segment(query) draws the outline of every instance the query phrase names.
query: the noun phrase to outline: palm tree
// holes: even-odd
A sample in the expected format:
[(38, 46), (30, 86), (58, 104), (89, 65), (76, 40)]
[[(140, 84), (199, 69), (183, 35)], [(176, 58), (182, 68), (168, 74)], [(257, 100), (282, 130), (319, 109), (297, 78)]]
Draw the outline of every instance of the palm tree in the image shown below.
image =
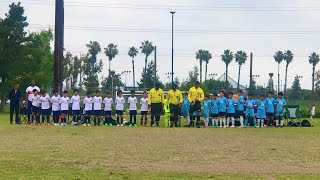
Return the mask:
[(91, 55), (91, 64), (92, 64), (96, 63), (97, 59), (97, 55), (100, 51), (101, 53), (101, 48), (99, 43), (96, 41), (90, 41), (90, 43), (85, 45), (90, 49), (88, 50), (90, 55)]
[(205, 82), (207, 78), (207, 66), (209, 62), (209, 61), (212, 57), (211, 53), (209, 51), (200, 49), (200, 51), (199, 49), (196, 53), (196, 59), (199, 60), (200, 66), (200, 81), (202, 84), (202, 62), (204, 61), (206, 62), (205, 77)]
[(238, 91), (240, 87), (240, 79), (241, 67), (244, 63), (245, 64), (246, 61), (248, 56), (247, 56), (246, 52), (242, 51), (238, 51), (235, 55), (235, 59), (239, 66), (238, 76), (237, 89)]
[(278, 93), (280, 90), (280, 64), (283, 60), (284, 59), (284, 55), (283, 55), (282, 51), (277, 51), (274, 56), (273, 56), (275, 60), (278, 64)]
[(285, 78), (285, 83), (284, 90), (286, 93), (287, 89), (287, 77), (289, 64), (292, 62), (294, 56), (292, 52), (290, 50), (286, 50), (283, 56), (283, 57), (286, 62)]
[(117, 56), (119, 52), (117, 48), (117, 45), (116, 45), (112, 43), (111, 43), (109, 44), (108, 45), (106, 49), (105, 47), (105, 54), (108, 58), (109, 62), (109, 75), (110, 77), (111, 69), (111, 62), (116, 56), (116, 54)]
[[(145, 61), (144, 76), (146, 75), (147, 65), (147, 60), (149, 56), (154, 50), (154, 45), (153, 47), (152, 42), (150, 42), (147, 40), (143, 41), (145, 42), (141, 42), (142, 45), (140, 46), (141, 52), (141, 53), (145, 54)], [(143, 77), (144, 81), (144, 88), (146, 88), (146, 79), (147, 78)]]
[(225, 86), (229, 85), (228, 84), (228, 67), (229, 65), (232, 61), (234, 57), (233, 53), (228, 49), (226, 50), (224, 50), (224, 54), (221, 55), (222, 60), (226, 65), (226, 73), (225, 73), (226, 75)]
[(314, 90), (315, 74), (315, 68), (317, 64), (318, 64), (320, 60), (319, 55), (314, 52), (309, 56), (309, 63), (312, 64), (313, 69), (312, 70), (312, 98), (313, 96), (312, 101), (312, 105), (314, 105), (315, 101)]
[(138, 53), (138, 52), (137, 48), (133, 47), (130, 47), (128, 53), (128, 55), (132, 58), (132, 62), (133, 74), (133, 85), (135, 88), (136, 83), (135, 85), (135, 70), (134, 61), (134, 57), (136, 57)]

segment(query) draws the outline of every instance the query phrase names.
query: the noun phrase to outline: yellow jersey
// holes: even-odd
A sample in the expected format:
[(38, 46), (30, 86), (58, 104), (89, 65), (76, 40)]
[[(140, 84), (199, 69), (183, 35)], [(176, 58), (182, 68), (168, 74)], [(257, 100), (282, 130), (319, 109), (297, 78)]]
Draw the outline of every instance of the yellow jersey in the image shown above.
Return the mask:
[(153, 103), (163, 103), (164, 101), (164, 94), (163, 90), (159, 88), (157, 91), (155, 88), (152, 88), (149, 93), (148, 96), (148, 103), (149, 105)]
[(164, 110), (166, 113), (170, 113), (170, 110), (168, 101), (165, 99), (164, 102)]
[(170, 104), (177, 105), (182, 103), (183, 98), (182, 94), (180, 90), (177, 89), (174, 91), (175, 90), (171, 90), (169, 91), (166, 99), (169, 105)]
[(199, 87), (200, 88), (191, 87), (189, 90), (189, 92), (188, 97), (190, 102), (199, 101), (203, 101), (204, 99), (204, 91)]

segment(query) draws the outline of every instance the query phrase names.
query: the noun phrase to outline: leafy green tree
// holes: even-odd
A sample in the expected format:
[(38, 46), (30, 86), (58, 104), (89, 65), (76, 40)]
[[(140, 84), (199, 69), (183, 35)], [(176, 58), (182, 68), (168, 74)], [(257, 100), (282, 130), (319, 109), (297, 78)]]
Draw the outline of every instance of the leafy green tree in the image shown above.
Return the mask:
[(238, 91), (240, 87), (240, 83), (241, 67), (244, 63), (245, 64), (246, 61), (248, 56), (247, 55), (245, 51), (238, 51), (235, 55), (235, 59), (239, 66), (238, 75), (237, 89)]
[(194, 84), (197, 80), (198, 82), (199, 76), (199, 70), (197, 66), (194, 66), (193, 70), (191, 71), (189, 71), (188, 78), (186, 80), (182, 81), (181, 86), (181, 90), (185, 90), (183, 91), (189, 90), (193, 85), (194, 87)]
[(221, 55), (222, 61), (225, 63), (226, 67), (226, 86), (228, 83), (228, 67), (229, 65), (232, 61), (234, 57), (233, 53), (228, 49), (223, 52), (225, 53)]
[(320, 59), (318, 54), (314, 52), (309, 56), (309, 62), (312, 66), (312, 84), (313, 102), (312, 102), (314, 105), (315, 101), (314, 93), (315, 77), (315, 68), (318, 63), (319, 63)]
[(287, 90), (287, 77), (289, 64), (292, 62), (294, 56), (292, 52), (290, 50), (286, 50), (283, 56), (283, 57), (286, 62), (285, 78), (285, 82), (284, 89), (285, 93)]
[(101, 52), (101, 48), (100, 44), (96, 41), (90, 41), (88, 45), (87, 43), (86, 46), (88, 49), (88, 51), (90, 55), (90, 62), (92, 65), (93, 66), (97, 61), (97, 55)]
[(138, 53), (138, 49), (134, 47), (130, 47), (128, 53), (128, 54), (132, 59), (133, 76), (133, 87), (137, 86), (136, 85), (135, 78), (135, 68), (134, 59), (137, 55)]
[(109, 76), (112, 74), (110, 74), (111, 72), (111, 61), (118, 55), (119, 51), (117, 47), (118, 46), (112, 43), (111, 43), (109, 44), (108, 45), (106, 49), (105, 47), (105, 54), (108, 58), (109, 62)]
[(280, 91), (280, 64), (283, 60), (284, 59), (284, 55), (283, 55), (282, 51), (277, 51), (273, 57), (274, 57), (274, 59), (278, 64), (278, 91)]
[(203, 60), (206, 64), (205, 73), (205, 82), (207, 79), (207, 66), (209, 62), (209, 61), (212, 57), (212, 55), (209, 51), (200, 49), (200, 51), (199, 49), (196, 53), (196, 59), (199, 60), (200, 66), (200, 82), (202, 83), (202, 66)]
[[(148, 89), (153, 87), (154, 85), (154, 70), (155, 65), (153, 61), (152, 61), (150, 62), (149, 62), (146, 70), (144, 69), (141, 76), (140, 83), (138, 83), (139, 88), (144, 88), (144, 89), (148, 88)], [(160, 80), (159, 76), (157, 76), (156, 81), (156, 83), (160, 83), (161, 85), (162, 88), (163, 86), (163, 85), (161, 81)], [(145, 73), (146, 71), (146, 75)]]
[(110, 92), (116, 87), (123, 87), (124, 85), (121, 79), (121, 74), (115, 73), (115, 71), (111, 70), (110, 74), (111, 75), (107, 77), (102, 81), (101, 86), (102, 84), (102, 90), (105, 91), (110, 91)]
[[(149, 74), (146, 72), (148, 68), (147, 67), (147, 62), (148, 58), (150, 55), (154, 50), (154, 45), (153, 47), (152, 42), (150, 42), (147, 40), (143, 41), (145, 42), (141, 42), (141, 47), (140, 45), (141, 53), (143, 53), (145, 56), (145, 63), (144, 72), (141, 74), (145, 75)], [(146, 88), (148, 84), (147, 83), (147, 77), (142, 76), (142, 77), (144, 80), (143, 87)]]

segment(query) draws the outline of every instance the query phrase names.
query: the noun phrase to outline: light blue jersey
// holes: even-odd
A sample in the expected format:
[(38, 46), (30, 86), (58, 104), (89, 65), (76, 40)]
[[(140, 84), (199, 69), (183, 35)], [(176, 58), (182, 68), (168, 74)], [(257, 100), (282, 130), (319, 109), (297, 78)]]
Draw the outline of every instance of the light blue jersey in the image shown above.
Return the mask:
[(257, 113), (257, 118), (260, 119), (265, 119), (266, 115), (267, 101), (265, 100), (258, 100), (257, 103), (258, 108)]
[(183, 112), (182, 110), (184, 116), (189, 116), (190, 108), (190, 102), (188, 98), (184, 98), (182, 102), (182, 108)]
[(218, 99), (219, 112), (224, 112), (224, 114), (227, 110), (227, 104), (228, 102), (226, 97), (222, 97)]
[(209, 100), (204, 100), (202, 103), (204, 108), (203, 109), (204, 114), (205, 118), (210, 117), (210, 113), (211, 101)]
[(273, 97), (271, 98), (266, 98), (267, 106), (266, 112), (269, 113), (274, 113), (275, 111), (274, 107), (276, 103), (276, 101)]
[(250, 117), (254, 117), (254, 113), (255, 101), (253, 99), (251, 100), (247, 99), (249, 100), (246, 100), (245, 106), (246, 104), (246, 116)]
[(282, 99), (278, 98), (276, 101), (276, 104), (277, 116), (283, 116), (283, 112), (284, 108), (286, 105), (286, 101), (283, 97)]
[(217, 100), (212, 99), (211, 102), (211, 106), (212, 110), (211, 113), (213, 114), (217, 114), (215, 115), (219, 114), (219, 105), (218, 107), (219, 102), (217, 98)]
[(244, 107), (245, 101), (244, 96), (239, 96), (236, 109), (238, 111), (244, 111)]
[(234, 114), (235, 112), (235, 107), (237, 104), (236, 100), (232, 98), (230, 99), (228, 99), (228, 104), (227, 113), (230, 114)]

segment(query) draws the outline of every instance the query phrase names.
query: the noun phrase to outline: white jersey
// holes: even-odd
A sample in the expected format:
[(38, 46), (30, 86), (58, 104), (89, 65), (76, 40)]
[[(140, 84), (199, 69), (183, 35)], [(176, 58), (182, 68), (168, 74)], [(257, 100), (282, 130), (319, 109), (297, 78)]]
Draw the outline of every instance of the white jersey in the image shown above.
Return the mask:
[(92, 111), (93, 107), (93, 101), (92, 97), (85, 97), (83, 100), (83, 104), (85, 105), (84, 110), (87, 111)]
[(72, 110), (80, 110), (80, 97), (78, 94), (77, 96), (73, 95), (70, 101), (72, 102), (70, 102), (72, 105)]
[(70, 109), (69, 108), (70, 98), (68, 97), (61, 97), (60, 99), (61, 109), (62, 111), (66, 111)]
[(104, 104), (104, 111), (112, 111), (112, 109), (113, 99), (111, 98), (106, 97), (106, 99), (105, 97), (103, 102)]
[(131, 97), (131, 95), (128, 99), (129, 106), (129, 110), (137, 110), (137, 98), (135, 97)]
[(314, 116), (315, 116), (315, 106), (313, 106), (311, 111), (311, 115)]
[(39, 107), (40, 107), (41, 102), (40, 97), (40, 95), (34, 96), (33, 94), (31, 98), (32, 106)]
[(125, 101), (124, 97), (117, 97), (116, 100), (116, 110), (118, 110), (123, 111), (124, 109), (124, 105)]
[(41, 96), (40, 98), (41, 104), (41, 109), (50, 109), (50, 97), (47, 95), (43, 96), (45, 97)]
[(51, 100), (50, 101), (52, 104), (52, 111), (60, 111), (60, 97), (61, 99), (60, 95), (56, 96), (52, 96)]
[(102, 98), (101, 96), (98, 97), (96, 96), (93, 97), (94, 110), (101, 110)]
[(33, 95), (33, 90), (35, 89), (39, 92), (40, 92), (40, 88), (36, 86), (32, 87), (33, 86), (30, 86), (26, 88), (26, 93), (28, 97), (28, 99), (30, 102)]
[(140, 101), (141, 107), (141, 111), (144, 112), (148, 111), (148, 98), (141, 98)]

